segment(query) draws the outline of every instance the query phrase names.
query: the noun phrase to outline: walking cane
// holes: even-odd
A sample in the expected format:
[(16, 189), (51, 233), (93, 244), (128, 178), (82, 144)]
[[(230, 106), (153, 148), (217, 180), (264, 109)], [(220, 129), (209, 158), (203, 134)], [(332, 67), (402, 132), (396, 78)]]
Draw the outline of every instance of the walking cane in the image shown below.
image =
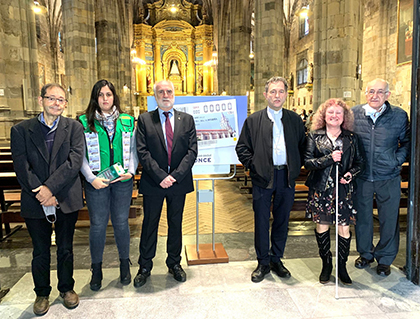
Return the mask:
[(338, 170), (339, 165), (340, 164), (336, 163), (336, 194), (335, 213), (335, 219), (336, 237), (336, 269), (336, 287), (335, 292), (336, 290), (335, 298), (338, 299), (339, 299), (338, 292), (338, 200), (339, 172), (339, 168)]
[[(335, 298), (339, 300), (338, 291), (338, 212), (339, 194), (338, 190), (339, 186), (339, 168), (340, 162), (336, 162), (335, 164), (336, 168), (336, 178), (335, 187), (336, 195), (335, 212), (335, 216), (336, 242), (336, 281), (335, 279), (336, 291)], [(342, 140), (338, 138), (335, 142), (335, 150), (342, 150)]]

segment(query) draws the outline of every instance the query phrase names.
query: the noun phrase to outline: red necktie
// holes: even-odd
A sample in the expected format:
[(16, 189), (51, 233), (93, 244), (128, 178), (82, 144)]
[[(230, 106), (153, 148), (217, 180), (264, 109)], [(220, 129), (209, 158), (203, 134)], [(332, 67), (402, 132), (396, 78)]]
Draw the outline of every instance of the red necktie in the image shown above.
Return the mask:
[(171, 124), (169, 116), (170, 112), (163, 112), (166, 118), (165, 124), (166, 136), (167, 147), (168, 157), (168, 166), (172, 165), (171, 164), (171, 157), (173, 138), (173, 133)]

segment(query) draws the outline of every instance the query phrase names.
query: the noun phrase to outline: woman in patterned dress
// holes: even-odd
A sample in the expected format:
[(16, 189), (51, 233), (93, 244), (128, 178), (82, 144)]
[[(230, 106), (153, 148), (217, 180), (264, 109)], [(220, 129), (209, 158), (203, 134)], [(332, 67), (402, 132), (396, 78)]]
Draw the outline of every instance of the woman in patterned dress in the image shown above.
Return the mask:
[(332, 255), (330, 249), (330, 225), (334, 223), (336, 210), (335, 204), (336, 190), (335, 180), (337, 164), (339, 169), (339, 182), (338, 191), (339, 195), (338, 208), (339, 259), (338, 266), (338, 277), (343, 284), (350, 285), (352, 282), (346, 270), (346, 264), (349, 253), (351, 238), (350, 225), (355, 224), (355, 216), (356, 212), (353, 205), (354, 190), (353, 185), (354, 178), (364, 170), (365, 162), (357, 136), (351, 131), (354, 121), (352, 112), (345, 102), (339, 99), (329, 99), (319, 107), (314, 116), (311, 131), (308, 135), (305, 156), (305, 168), (310, 171), (306, 182), (309, 190), (306, 213), (308, 218), (312, 217), (316, 224), (315, 233), (323, 265), (319, 280), (322, 284), (329, 282), (332, 269)]

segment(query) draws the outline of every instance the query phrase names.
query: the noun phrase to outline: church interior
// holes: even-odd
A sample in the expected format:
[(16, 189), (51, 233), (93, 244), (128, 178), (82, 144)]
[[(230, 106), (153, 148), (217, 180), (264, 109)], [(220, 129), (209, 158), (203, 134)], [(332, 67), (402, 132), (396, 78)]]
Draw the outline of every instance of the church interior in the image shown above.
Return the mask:
[[(263, 92), (266, 80), (275, 75), (284, 77), (288, 82), (288, 96), (284, 107), (297, 112), (316, 110), (327, 98), (342, 98), (350, 107), (364, 103), (366, 83), (381, 77), (390, 83), (390, 104), (402, 107), (410, 115), (412, 90), (413, 0), (94, 0), (9, 0), (0, 2), (0, 152), (9, 153), (10, 127), (41, 112), (37, 98), (43, 85), (53, 82), (61, 84), (67, 91), (68, 104), (64, 116), (75, 118), (84, 113), (89, 103), (91, 90), (96, 80), (107, 79), (115, 85), (123, 111), (136, 117), (147, 110), (147, 98), (153, 96), (153, 84), (165, 78), (173, 82), (176, 96), (248, 96), (247, 114), (266, 108)], [(57, 300), (50, 298), (52, 306), (47, 318), (121, 318), (129, 317), (152, 318), (254, 318), (278, 313), (280, 318), (410, 318), (420, 315), (420, 288), (407, 280), (404, 271), (406, 261), (407, 207), (401, 208), (401, 245), (391, 276), (378, 281), (374, 269), (363, 271), (348, 267), (355, 284), (350, 288), (339, 287), (339, 299), (334, 283), (319, 285), (317, 278), (320, 267), (312, 222), (305, 219), (303, 210), (292, 211), (285, 259), (294, 276), (287, 282), (273, 276), (257, 287), (248, 279), (257, 258), (253, 245), (253, 222), (252, 199), (246, 187), (247, 175), (240, 169), (234, 179), (216, 182), (216, 241), (222, 242), (229, 256), (229, 263), (185, 267), (190, 280), (181, 285), (170, 280), (164, 262), (167, 225), (163, 213), (159, 232), (158, 251), (150, 283), (142, 290), (120, 285), (117, 276), (118, 261), (112, 227), (108, 226), (104, 262), (106, 266), (103, 289), (97, 293), (90, 291), (89, 221), (81, 219), (77, 224), (74, 242), (76, 290), (81, 297), (80, 307), (72, 311), (60, 306), (57, 289), (53, 287)], [(30, 274), (31, 241), (23, 222), (13, 221), (8, 226), (2, 224), (2, 236), (15, 227), (20, 229), (0, 242), (0, 303), (0, 317), (5, 318), (32, 318), (33, 286)], [(130, 221), (132, 274), (136, 272), (142, 217), (142, 200), (140, 195), (131, 202), (137, 214)], [(187, 196), (183, 225), (184, 245), (196, 243), (196, 195), (195, 191)], [(211, 242), (211, 208), (205, 205), (199, 225), (201, 242)], [(350, 264), (357, 258), (356, 243), (351, 243)], [(2, 167), (13, 171), (11, 164), (2, 163)], [(11, 160), (0, 154), (0, 162)], [(379, 236), (375, 220), (375, 240)], [(56, 285), (55, 271), (50, 277)], [(52, 256), (52, 269), (57, 266)], [(2, 213), (7, 210), (2, 202)]]

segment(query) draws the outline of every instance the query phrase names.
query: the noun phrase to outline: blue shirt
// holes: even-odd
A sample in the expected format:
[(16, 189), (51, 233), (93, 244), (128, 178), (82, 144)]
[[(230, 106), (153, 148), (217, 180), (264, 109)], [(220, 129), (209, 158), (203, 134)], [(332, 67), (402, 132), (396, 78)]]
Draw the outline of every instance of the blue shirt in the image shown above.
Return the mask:
[(379, 110), (378, 111), (375, 109), (369, 106), (369, 104), (367, 104), (363, 106), (363, 108), (365, 111), (366, 116), (370, 116), (373, 122), (375, 123), (379, 116), (384, 112), (386, 108), (386, 104), (383, 104)]
[(273, 147), (272, 146), (273, 152), (273, 165), (287, 165), (287, 158), (285, 141), (284, 136), (284, 130), (283, 125), (281, 120), (283, 115), (282, 110), (276, 111), (268, 107), (267, 112), (268, 116), (273, 123), (273, 135), (272, 139)]

